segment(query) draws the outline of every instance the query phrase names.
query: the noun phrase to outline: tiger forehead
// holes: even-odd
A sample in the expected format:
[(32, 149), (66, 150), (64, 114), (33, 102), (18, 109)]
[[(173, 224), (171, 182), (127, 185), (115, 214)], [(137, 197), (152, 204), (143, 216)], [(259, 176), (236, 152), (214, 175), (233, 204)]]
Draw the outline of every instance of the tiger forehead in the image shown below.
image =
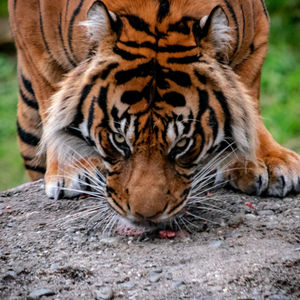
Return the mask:
[[(194, 23), (199, 20), (200, 16), (195, 17), (191, 16), (190, 12), (186, 11), (182, 1), (154, 0), (144, 1), (128, 0), (126, 1), (111, 1), (112, 3), (107, 3), (108, 8), (110, 9), (119, 16), (122, 23), (122, 27), (120, 37), (120, 41), (126, 42), (127, 41), (135, 42), (143, 46), (143, 43), (157, 43), (156, 46), (163, 47), (166, 42), (172, 44), (172, 43), (189, 44), (189, 46), (195, 46), (195, 42), (191, 39), (192, 35), (192, 28)], [(164, 49), (156, 48), (157, 52)], [(151, 48), (150, 44), (146, 45)], [(176, 33), (182, 33), (179, 35)]]
[[(152, 33), (155, 33), (155, 28), (157, 28), (163, 31), (163, 30), (168, 29), (164, 26), (169, 23), (175, 23), (181, 20), (184, 16), (188, 16), (196, 18), (200, 17), (199, 16), (199, 5), (193, 0), (146, 0), (116, 0), (112, 1), (108, 0), (102, 0), (106, 5), (108, 9), (120, 16), (137, 16), (141, 19), (147, 23)], [(200, 5), (201, 7), (201, 11), (205, 11), (211, 7), (211, 3), (209, 5), (205, 4)], [(210, 2), (216, 2), (216, 0), (211, 0)]]

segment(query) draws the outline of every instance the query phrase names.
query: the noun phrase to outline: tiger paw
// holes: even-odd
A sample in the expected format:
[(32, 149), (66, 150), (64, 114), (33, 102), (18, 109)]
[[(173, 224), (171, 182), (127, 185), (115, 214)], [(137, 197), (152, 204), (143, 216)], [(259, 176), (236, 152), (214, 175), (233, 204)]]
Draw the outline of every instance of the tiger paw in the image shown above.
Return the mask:
[(248, 194), (262, 195), (263, 193), (271, 196), (282, 197), (286, 196), (288, 193), (293, 192), (300, 193), (300, 156), (296, 153), (282, 147), (281, 147), (270, 153), (262, 158), (258, 159), (256, 163), (250, 162), (236, 162), (231, 165), (228, 170), (224, 172), (224, 179), (228, 181), (231, 186)]
[(74, 198), (82, 194), (88, 194), (93, 195), (98, 192), (103, 191), (103, 187), (104, 179), (100, 169), (101, 164), (99, 159), (87, 159), (80, 160), (74, 164), (70, 164), (58, 167), (58, 163), (52, 163), (47, 169), (45, 177), (45, 190), (48, 197), (55, 200), (65, 198)]

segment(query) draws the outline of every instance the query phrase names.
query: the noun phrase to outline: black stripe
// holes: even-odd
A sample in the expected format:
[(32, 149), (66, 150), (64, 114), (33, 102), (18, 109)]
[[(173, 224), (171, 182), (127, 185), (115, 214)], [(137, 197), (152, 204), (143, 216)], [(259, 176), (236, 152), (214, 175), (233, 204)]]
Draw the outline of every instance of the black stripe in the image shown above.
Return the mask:
[[(187, 87), (191, 86), (191, 81), (190, 76), (186, 73), (179, 71), (171, 71), (171, 70), (166, 73), (161, 72), (165, 79), (169, 79), (173, 81), (178, 85), (182, 86), (183, 87)], [(156, 80), (159, 81), (159, 79)]]
[(108, 125), (106, 124), (108, 120), (107, 114), (108, 116), (107, 109), (107, 98), (108, 86), (106, 87), (101, 87), (98, 98), (97, 97), (97, 102), (102, 111), (104, 116), (102, 122), (103, 126)]
[(218, 134), (218, 123), (215, 112), (214, 111), (212, 107), (209, 107), (210, 114), (209, 115), (209, 125), (211, 128), (213, 132), (214, 141), (215, 141)]
[(34, 159), (34, 158), (26, 156), (21, 153), (22, 159), (26, 161), (30, 161)]
[(169, 14), (170, 10), (170, 4), (168, 0), (160, 0), (160, 3), (157, 15), (158, 22), (162, 22), (163, 19)]
[(170, 214), (183, 204), (185, 202), (186, 198), (185, 198), (176, 205), (169, 211), (168, 210), (168, 214)]
[(20, 137), (21, 141), (29, 145), (33, 146), (37, 146), (39, 144), (40, 140), (40, 138), (30, 133), (23, 130), (18, 121), (17, 122), (17, 128), (18, 136)]
[(192, 56), (181, 57), (177, 58), (179, 57), (174, 57), (168, 58), (167, 62), (170, 63), (184, 64), (188, 64), (192, 63), (197, 62), (199, 61), (199, 57), (198, 55), (194, 55)]
[(36, 110), (40, 109), (39, 108), (38, 103), (37, 104), (36, 100), (30, 100), (23, 92), (21, 88), (20, 87), (19, 91), (21, 98), (26, 105)]
[(244, 39), (245, 33), (245, 17), (244, 10), (242, 4), (240, 6), (242, 14), (243, 24), (243, 30), (242, 39)]
[(109, 75), (111, 71), (119, 66), (119, 63), (112, 63), (108, 65), (102, 72), (101, 76), (100, 76), (102, 80), (105, 80)]
[(269, 21), (269, 15), (266, 7), (265, 2), (264, 0), (260, 0), (261, 3), (263, 7), (264, 13), (268, 21)]
[[(209, 105), (209, 96), (207, 91), (205, 90), (196, 89), (198, 90), (199, 100), (199, 109), (198, 116), (202, 116), (203, 113), (208, 109)], [(197, 120), (199, 120), (198, 117)]]
[(204, 75), (200, 74), (195, 68), (194, 73), (195, 75), (201, 83), (205, 85), (207, 81), (207, 79)]
[(113, 194), (117, 194), (115, 190), (111, 187), (108, 186), (107, 185), (106, 190), (108, 197), (110, 197), (118, 208), (122, 211), (124, 212), (124, 210), (119, 204), (112, 196)]
[(120, 40), (119, 42), (129, 47), (138, 48), (146, 48), (150, 49), (154, 51), (160, 52), (175, 53), (180, 52), (184, 52), (192, 50), (196, 48), (196, 46), (192, 46), (176, 45), (168, 45), (163, 47), (161, 46), (158, 47), (156, 44), (150, 42), (146, 42), (138, 43), (134, 41), (122, 41)]
[(180, 196), (181, 199), (182, 197), (186, 198), (186, 197), (190, 191), (190, 188), (186, 189), (185, 189)]
[(66, 3), (66, 7), (65, 16), (65, 20), (67, 20), (67, 16), (69, 8), (69, 4), (70, 0), (67, 0)]
[(170, 92), (163, 95), (163, 100), (168, 104), (174, 107), (184, 106), (186, 105), (186, 101), (185, 98), (182, 94), (175, 92)]
[(121, 102), (129, 105), (133, 105), (137, 103), (142, 100), (143, 95), (139, 91), (133, 90), (131, 91), (126, 91), (122, 94), (121, 98)]
[(48, 54), (55, 63), (63, 69), (61, 65), (54, 57), (51, 51), (50, 50), (49, 45), (46, 39), (43, 24), (43, 19), (40, 4), (40, 0), (38, 1), (39, 17), (40, 29), (42, 37), (43, 42), (45, 47)]
[(132, 28), (133, 28), (137, 31), (144, 32), (149, 35), (154, 36), (156, 35), (152, 33), (149, 28), (149, 24), (147, 23), (142, 19), (134, 15), (124, 15), (127, 19)]
[(143, 58), (147, 58), (143, 55), (137, 54), (133, 54), (125, 50), (118, 48), (120, 47), (115, 46), (113, 49), (114, 53), (115, 53), (123, 58), (123, 59), (131, 61), (136, 59)]
[(121, 172), (119, 171), (110, 171), (112, 172), (108, 171), (107, 174), (108, 176), (112, 176), (121, 174)]
[(225, 0), (226, 5), (233, 19), (235, 24), (236, 34), (236, 41), (234, 50), (233, 55), (235, 55), (237, 51), (239, 44), (240, 40), (239, 31), (238, 21), (236, 15), (232, 6), (228, 1), (229, 0)]
[(255, 50), (255, 48), (253, 42), (250, 46), (250, 54), (253, 54)]
[(68, 134), (76, 137), (84, 141), (90, 142), (88, 141), (87, 141), (85, 137), (84, 137), (79, 129), (74, 127), (71, 125), (66, 128), (65, 129), (66, 133), (68, 133)]
[(59, 24), (58, 25), (58, 29), (59, 35), (63, 50), (67, 59), (72, 66), (74, 67), (78, 66), (77, 65), (70, 56), (66, 48), (63, 37), (62, 30), (62, 16), (60, 12)]
[(136, 68), (123, 71), (120, 71), (116, 73), (115, 77), (117, 81), (117, 85), (123, 84), (128, 82), (132, 79), (138, 77), (142, 77), (153, 76), (155, 73), (155, 66), (152, 60), (150, 62), (142, 64), (141, 64)]
[(196, 46), (191, 46), (175, 45), (168, 45), (164, 47), (158, 47), (158, 51), (161, 52), (175, 53), (180, 52), (184, 52), (192, 50), (196, 48)]
[(14, 12), (16, 10), (17, 0), (14, 0)]
[(124, 41), (120, 40), (117, 42), (121, 42), (120, 43), (129, 47), (136, 48), (148, 48), (152, 50), (157, 51), (157, 45), (153, 43), (149, 42), (145, 42), (139, 43), (135, 41)]
[[(96, 78), (93, 78), (93, 79), (92, 83), (85, 86), (84, 87), (81, 92), (81, 96), (78, 104), (76, 109), (77, 113), (74, 119), (72, 124), (70, 124), (70, 132), (71, 132), (72, 128), (71, 129), (72, 125), (73, 127), (78, 128), (78, 126), (81, 122), (82, 124), (83, 118), (82, 111), (81, 111), (84, 100), (85, 100), (91, 91), (95, 83)], [(74, 132), (73, 130), (72, 132), (75, 133), (76, 133), (76, 128)], [(79, 134), (75, 134), (76, 136)], [(81, 133), (80, 134), (81, 136)]]
[(87, 130), (88, 129), (89, 136), (91, 135), (90, 132), (93, 122), (94, 118), (94, 106), (97, 99), (96, 97), (93, 97), (92, 102), (89, 109), (88, 119), (87, 128), (88, 126)]
[(25, 164), (25, 168), (28, 170), (35, 171), (35, 172), (44, 173), (42, 174), (46, 173), (46, 169), (44, 167), (36, 166), (31, 166), (27, 164)]
[(223, 93), (221, 91), (217, 91), (213, 90), (214, 94), (219, 102), (224, 112), (225, 120), (224, 130), (225, 132), (225, 138), (231, 138), (232, 136), (232, 131), (230, 126), (231, 120), (231, 114), (228, 107), (227, 100)]
[(83, 4), (84, 0), (81, 0), (79, 4), (76, 9), (75, 9), (71, 18), (68, 30), (68, 43), (70, 51), (75, 61), (76, 61), (76, 59), (74, 53), (72, 44), (73, 40), (73, 27), (75, 20), (75, 19), (80, 12), (81, 8)]
[(180, 33), (185, 35), (189, 35), (190, 33), (190, 29), (186, 21), (195, 20), (189, 17), (183, 17), (181, 20), (175, 23), (169, 25), (168, 31), (171, 32), (175, 32)]
[(24, 75), (21, 75), (22, 81), (24, 86), (28, 93), (30, 93), (34, 98), (35, 96), (35, 95), (34, 91), (32, 87), (32, 83), (27, 79), (26, 79)]
[(205, 90), (203, 90), (197, 89), (199, 97), (199, 102), (198, 113), (196, 119), (198, 122), (197, 121), (195, 125), (196, 127), (196, 132), (201, 135), (201, 144), (198, 153), (200, 154), (202, 151), (205, 144), (205, 140), (206, 140), (205, 136), (201, 123), (201, 118), (202, 116), (208, 108), (209, 106), (209, 96), (207, 91)]

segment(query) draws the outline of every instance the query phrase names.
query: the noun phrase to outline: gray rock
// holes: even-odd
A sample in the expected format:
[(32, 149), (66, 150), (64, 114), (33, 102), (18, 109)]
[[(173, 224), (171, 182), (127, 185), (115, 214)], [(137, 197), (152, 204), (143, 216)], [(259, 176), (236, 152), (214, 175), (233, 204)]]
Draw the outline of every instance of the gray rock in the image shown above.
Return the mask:
[(209, 244), (208, 247), (212, 248), (216, 248), (220, 247), (223, 243), (223, 241), (217, 240), (218, 241), (214, 241)]
[(157, 268), (152, 271), (155, 273), (162, 273), (163, 269), (161, 268)]
[(228, 220), (228, 225), (231, 226), (239, 226), (239, 225), (244, 223), (244, 219), (245, 215), (243, 214), (237, 214), (230, 218), (229, 222)]
[(274, 215), (274, 211), (270, 210), (260, 210), (262, 211), (258, 211), (258, 215), (263, 216), (267, 216)]
[(108, 300), (113, 299), (113, 291), (111, 287), (106, 287), (100, 290), (98, 290), (94, 292), (95, 294), (95, 299), (98, 300)]
[(129, 282), (122, 283), (121, 286), (122, 287), (128, 289), (132, 289), (135, 285), (135, 283), (131, 281), (127, 281)]
[(182, 286), (185, 285), (185, 282), (181, 280), (176, 280), (172, 285), (173, 288), (177, 288)]
[(270, 300), (287, 300), (291, 298), (284, 295), (280, 294), (275, 295), (277, 294), (273, 295), (272, 295), (267, 298)]
[(120, 239), (119, 237), (108, 237), (106, 238), (102, 238), (100, 241), (100, 243), (105, 245), (108, 246), (113, 246), (117, 245)]
[(55, 292), (53, 290), (47, 289), (40, 289), (36, 290), (33, 290), (35, 291), (31, 292), (27, 298), (29, 300), (39, 299), (40, 297), (45, 296), (51, 296), (55, 295)]
[(16, 279), (16, 273), (13, 271), (9, 271), (3, 276), (3, 280), (12, 280)]
[(155, 283), (153, 282), (158, 282), (160, 280), (161, 276), (161, 274), (155, 272), (151, 272), (149, 275), (149, 278), (150, 282)]
[(51, 263), (50, 270), (55, 270), (55, 271), (59, 269), (59, 264), (55, 263), (53, 263), (52, 265)]

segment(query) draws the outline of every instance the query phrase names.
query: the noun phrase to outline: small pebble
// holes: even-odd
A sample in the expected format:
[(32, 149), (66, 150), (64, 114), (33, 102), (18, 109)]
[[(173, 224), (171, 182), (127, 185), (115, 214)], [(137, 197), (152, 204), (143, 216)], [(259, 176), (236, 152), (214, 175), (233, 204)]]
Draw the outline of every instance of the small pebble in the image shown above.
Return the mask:
[(162, 273), (163, 269), (161, 268), (157, 268), (152, 271), (155, 273)]
[(58, 270), (59, 268), (59, 264), (55, 263), (53, 263), (52, 265), (51, 263), (50, 270)]
[(12, 280), (16, 279), (16, 273), (13, 271), (9, 271), (4, 275), (3, 280)]
[(239, 214), (234, 216), (228, 221), (228, 225), (232, 227), (238, 227), (240, 225), (244, 223), (244, 217), (246, 216)]
[(176, 280), (178, 281), (175, 281), (172, 285), (173, 288), (177, 288), (181, 286), (185, 285), (185, 282), (181, 280)]
[(131, 281), (127, 281), (129, 282), (126, 282), (120, 285), (123, 286), (121, 287), (128, 289), (132, 289), (135, 285), (135, 283)]
[(101, 290), (95, 291), (95, 296), (96, 300), (108, 300), (113, 299), (113, 291), (111, 287), (106, 287), (102, 289)]
[(53, 290), (47, 289), (40, 289), (36, 290), (30, 293), (27, 299), (32, 300), (41, 298), (43, 296), (51, 296), (55, 295), (55, 292)]
[(105, 245), (110, 246), (116, 245), (119, 241), (119, 238), (117, 237), (110, 237), (106, 238), (102, 238), (100, 241), (100, 243)]
[(219, 241), (214, 241), (209, 244), (208, 246), (212, 248), (216, 248), (220, 247), (223, 243), (222, 241), (218, 240)]
[(267, 216), (274, 215), (274, 212), (271, 210), (260, 210), (262, 211), (258, 211), (258, 215), (263, 216)]
[(159, 281), (161, 277), (161, 275), (155, 272), (152, 272), (149, 274), (149, 278), (150, 282), (154, 283)]

